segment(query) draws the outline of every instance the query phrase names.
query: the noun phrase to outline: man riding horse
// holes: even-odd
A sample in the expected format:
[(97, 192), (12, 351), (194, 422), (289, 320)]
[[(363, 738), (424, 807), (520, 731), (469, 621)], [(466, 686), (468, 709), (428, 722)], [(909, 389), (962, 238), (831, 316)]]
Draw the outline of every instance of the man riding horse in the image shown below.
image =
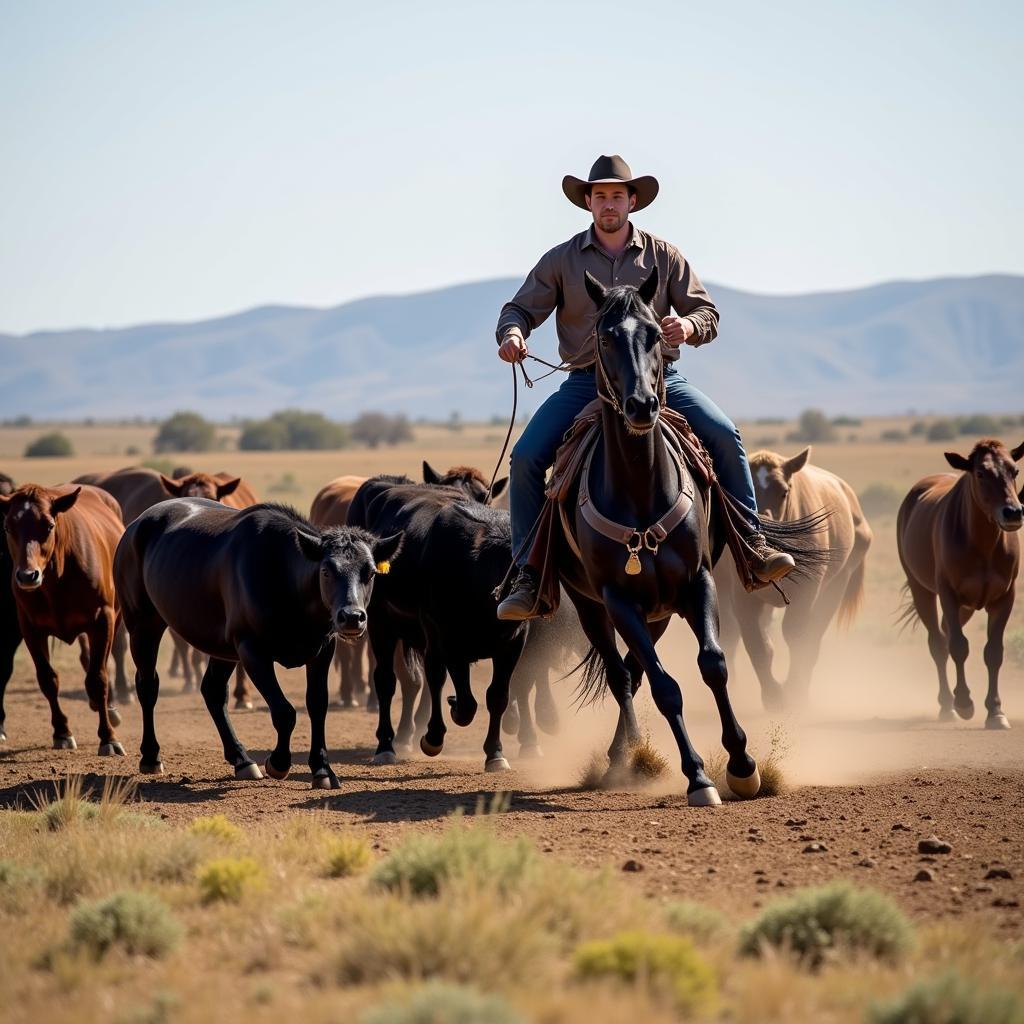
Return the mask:
[(657, 268), (658, 287), (650, 305), (660, 320), (665, 362), (664, 382), (668, 407), (684, 415), (712, 457), (719, 480), (741, 510), (734, 524), (745, 538), (751, 575), (763, 586), (782, 578), (796, 565), (790, 554), (769, 547), (758, 522), (753, 482), (739, 431), (722, 410), (674, 368), (682, 344), (698, 347), (715, 339), (720, 315), (699, 279), (677, 248), (629, 223), (629, 213), (648, 207), (660, 191), (657, 180), (650, 176), (633, 177), (627, 163), (617, 155), (598, 158), (585, 181), (569, 175), (562, 180), (563, 192), (573, 204), (592, 213), (593, 226), (545, 253), (512, 300), (502, 307), (496, 332), (501, 360), (514, 363), (527, 357), (529, 334), (555, 312), (560, 357), (571, 369), (561, 387), (538, 408), (515, 446), (511, 458), (510, 501), (513, 550), (517, 553), (518, 571), (510, 592), (498, 607), (498, 618), (516, 620), (537, 615), (539, 575), (527, 562), (526, 539), (543, 506), (545, 474), (553, 462), (556, 449), (577, 415), (597, 397), (594, 334), (597, 310), (584, 282), (587, 271), (606, 287), (641, 284)]

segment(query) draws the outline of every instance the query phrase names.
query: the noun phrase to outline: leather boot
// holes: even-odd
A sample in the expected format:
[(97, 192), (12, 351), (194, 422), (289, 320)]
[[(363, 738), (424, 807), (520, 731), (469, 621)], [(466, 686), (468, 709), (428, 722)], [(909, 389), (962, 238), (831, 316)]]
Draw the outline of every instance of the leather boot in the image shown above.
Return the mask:
[(770, 547), (763, 533), (757, 532), (746, 539), (752, 550), (749, 562), (751, 570), (756, 578), (763, 583), (767, 584), (783, 578), (795, 567), (795, 561), (791, 555)]
[(539, 614), (535, 611), (538, 601), (539, 575), (535, 569), (530, 566), (522, 566), (513, 583), (511, 591), (497, 607), (497, 619), (508, 621), (521, 621), (535, 617)]

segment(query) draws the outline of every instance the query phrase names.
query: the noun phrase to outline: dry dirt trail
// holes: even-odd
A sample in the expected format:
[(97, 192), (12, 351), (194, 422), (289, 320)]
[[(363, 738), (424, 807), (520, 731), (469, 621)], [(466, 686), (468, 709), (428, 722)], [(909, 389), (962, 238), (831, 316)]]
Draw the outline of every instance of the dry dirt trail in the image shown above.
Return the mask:
[[(939, 725), (927, 652), (916, 641), (875, 649), (849, 641), (831, 643), (815, 685), (814, 705), (801, 716), (767, 718), (760, 710), (756, 689), (742, 671), (734, 674), (734, 700), (756, 755), (766, 752), (769, 732), (781, 722), (790, 750), (782, 764), (791, 789), (781, 796), (709, 809), (687, 808), (677, 756), (649, 698), (640, 697), (639, 708), (652, 740), (670, 758), (671, 772), (644, 791), (586, 792), (577, 786), (582, 767), (611, 737), (613, 706), (570, 711), (571, 681), (555, 686), (563, 711), (561, 736), (543, 738), (546, 757), (538, 762), (521, 761), (515, 739), (505, 738), (511, 773), (483, 774), (482, 711), (470, 729), (449, 728), (445, 753), (433, 760), (417, 754), (391, 768), (372, 767), (374, 719), (362, 709), (330, 711), (327, 742), (343, 788), (334, 792), (311, 791), (307, 766), (308, 723), (302, 704), (302, 673), (282, 673), (285, 689), (300, 715), (293, 742), (294, 772), (284, 781), (236, 782), (223, 760), (215, 731), (199, 694), (182, 695), (180, 680), (164, 677), (156, 718), (166, 775), (140, 778), (140, 797), (174, 823), (219, 811), (240, 822), (318, 812), (340, 828), (356, 829), (385, 851), (407, 829), (436, 829), (457, 809), (468, 813), (500, 791), (510, 795), (510, 809), (497, 819), (501, 832), (531, 836), (545, 852), (575, 863), (625, 871), (632, 882), (650, 895), (696, 899), (743, 917), (771, 898), (800, 886), (843, 877), (887, 891), (914, 917), (981, 916), (1008, 936), (1024, 935), (1024, 675), (1019, 668), (1004, 671), (1004, 706), (1016, 728), (1004, 733), (985, 732), (982, 714), (969, 723)], [(57, 651), (78, 751), (52, 751), (48, 715), (23, 651), (6, 699), (8, 744), (0, 748), (0, 806), (23, 805), (30, 790), (50, 787), (67, 772), (135, 774), (141, 721), (137, 706), (126, 707), (119, 735), (130, 755), (125, 761), (96, 757), (95, 718), (87, 709), (72, 651)], [(690, 730), (705, 758), (720, 751), (713, 702), (697, 679), (683, 633), (669, 633), (666, 662), (682, 681)], [(232, 714), (237, 729), (257, 761), (265, 756), (273, 736), (268, 712), (257, 697), (257, 710)], [(951, 853), (919, 855), (918, 841), (933, 835), (951, 846)], [(972, 679), (980, 708), (983, 694), (976, 669)], [(914, 881), (923, 868), (933, 880)]]

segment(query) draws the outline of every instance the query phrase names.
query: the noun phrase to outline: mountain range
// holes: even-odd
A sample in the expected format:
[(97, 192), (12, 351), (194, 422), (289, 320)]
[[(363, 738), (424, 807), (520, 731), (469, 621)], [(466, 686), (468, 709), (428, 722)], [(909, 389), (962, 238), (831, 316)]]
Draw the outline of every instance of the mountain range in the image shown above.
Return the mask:
[[(498, 311), (519, 285), (518, 279), (497, 279), (449, 287), (420, 294), (366, 298), (327, 309), (269, 306), (201, 322), (152, 324), (118, 329), (48, 331), (0, 336), (0, 405), (6, 418), (26, 414), (38, 420), (159, 416), (190, 408), (212, 418), (255, 417), (290, 406), (316, 410), (344, 420), (370, 409), (405, 413), (411, 417), (480, 419), (508, 415), (511, 401), (510, 369), (497, 359), (493, 330)], [(889, 283), (850, 291), (766, 297), (715, 285), (707, 286), (721, 312), (721, 333), (713, 345), (683, 352), (679, 369), (736, 418), (792, 415), (810, 406), (834, 415), (920, 412), (1017, 411), (1024, 405), (1024, 276), (990, 275)], [(548, 360), (558, 361), (551, 320), (532, 336), (531, 349)], [(532, 411), (556, 383), (549, 379), (521, 397), (523, 411)]]

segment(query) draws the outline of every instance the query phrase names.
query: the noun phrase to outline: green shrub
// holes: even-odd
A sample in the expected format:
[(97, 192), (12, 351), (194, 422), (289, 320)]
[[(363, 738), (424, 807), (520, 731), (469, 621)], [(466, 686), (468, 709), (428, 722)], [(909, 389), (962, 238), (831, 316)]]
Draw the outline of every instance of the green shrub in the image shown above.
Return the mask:
[(267, 419), (246, 423), (239, 438), (239, 448), (243, 450), (333, 450), (345, 447), (349, 441), (348, 429), (342, 424), (330, 420), (320, 413), (291, 409), (277, 412)]
[(260, 891), (266, 887), (266, 876), (262, 867), (252, 857), (227, 857), (211, 860), (198, 870), (197, 879), (203, 901), (207, 903), (216, 901), (239, 902), (246, 894)]
[(882, 431), (880, 437), (882, 441), (891, 442), (904, 442), (908, 439), (908, 435), (903, 431), (895, 428), (891, 428)]
[(796, 430), (787, 436), (787, 440), (806, 442), (827, 442), (836, 440), (836, 429), (822, 411), (814, 409), (809, 409), (802, 412), (799, 417)]
[(448, 884), (477, 884), (500, 893), (514, 891), (536, 872), (541, 859), (534, 848), (523, 836), (513, 841), (498, 839), (488, 827), (467, 825), (455, 819), (440, 836), (412, 833), (405, 837), (388, 858), (378, 863), (371, 876), (372, 885), (382, 889), (405, 892), (418, 897), (436, 896)]
[(743, 929), (740, 944), (740, 953), (757, 957), (766, 945), (791, 954), (807, 966), (815, 968), (835, 953), (845, 951), (862, 952), (883, 960), (898, 961), (913, 944), (913, 930), (907, 918), (888, 898), (872, 890), (856, 888), (845, 882), (837, 882), (821, 887), (803, 890), (786, 899), (777, 901)]
[(911, 436), (918, 436), (926, 434), (928, 428), (926, 422), (919, 420), (913, 423), (909, 432)]
[(27, 904), (34, 895), (41, 882), (41, 877), (38, 871), (9, 860), (0, 860), (0, 908), (12, 911), (20, 909)]
[(947, 420), (937, 420), (928, 427), (927, 434), (927, 440), (932, 442), (947, 441), (955, 439), (958, 435), (957, 425), (953, 421)]
[(858, 496), (861, 507), (865, 515), (869, 517), (895, 515), (904, 497), (904, 492), (899, 488), (889, 483), (877, 482), (868, 485)]
[(346, 877), (363, 872), (369, 867), (372, 861), (372, 852), (364, 839), (354, 835), (342, 835), (332, 839), (328, 844), (326, 870), (328, 875), (335, 878)]
[(370, 412), (362, 413), (351, 425), (351, 435), (354, 440), (375, 449), (382, 444), (395, 445), (403, 441), (413, 440), (412, 428), (405, 416), (400, 415), (394, 416), (379, 412)]
[(986, 988), (953, 972), (919, 981), (894, 1000), (872, 1006), (866, 1015), (870, 1024), (1024, 1024), (1024, 1002), (1013, 993), (996, 989)]
[(407, 1000), (389, 1002), (365, 1012), (359, 1018), (360, 1024), (526, 1024), (525, 1018), (498, 997), (482, 994), (474, 989), (435, 981), (419, 989)]
[(40, 457), (70, 457), (74, 455), (73, 447), (67, 436), (59, 432), (53, 432), (40, 436), (27, 446), (23, 456), (27, 458)]
[(82, 904), (73, 911), (69, 920), (69, 945), (75, 950), (86, 951), (99, 960), (115, 945), (132, 954), (140, 954), (155, 958), (163, 957), (176, 946), (181, 937), (181, 929), (168, 908), (159, 898), (146, 893), (125, 890), (102, 900)]
[(959, 433), (966, 436), (985, 437), (999, 436), (1001, 426), (1000, 421), (991, 416), (983, 414), (975, 414), (959, 419), (958, 424)]
[(689, 937), (694, 940), (703, 942), (721, 935), (728, 929), (729, 922), (724, 914), (712, 907), (692, 901), (683, 900), (670, 903), (666, 908), (666, 921), (672, 931)]
[(1024, 628), (1017, 628), (1006, 633), (1004, 637), (1004, 645), (1006, 656), (1013, 664), (1024, 667)]
[(832, 425), (838, 427), (857, 427), (862, 426), (863, 422), (861, 418), (854, 417), (846, 415), (840, 415), (831, 420)]
[(241, 840), (244, 836), (243, 830), (221, 814), (200, 817), (193, 820), (188, 827), (189, 833), (195, 836), (208, 837), (222, 843), (233, 844)]
[(214, 425), (195, 412), (176, 412), (161, 424), (154, 442), (154, 451), (158, 453), (169, 451), (182, 452), (186, 451), (201, 452), (211, 450), (214, 446), (216, 432)]
[(610, 939), (585, 943), (576, 949), (573, 959), (575, 975), (581, 979), (612, 979), (670, 993), (680, 1010), (692, 1012), (707, 1009), (716, 999), (716, 982), (712, 970), (697, 953), (691, 940), (685, 937), (662, 935), (634, 931), (621, 933)]

